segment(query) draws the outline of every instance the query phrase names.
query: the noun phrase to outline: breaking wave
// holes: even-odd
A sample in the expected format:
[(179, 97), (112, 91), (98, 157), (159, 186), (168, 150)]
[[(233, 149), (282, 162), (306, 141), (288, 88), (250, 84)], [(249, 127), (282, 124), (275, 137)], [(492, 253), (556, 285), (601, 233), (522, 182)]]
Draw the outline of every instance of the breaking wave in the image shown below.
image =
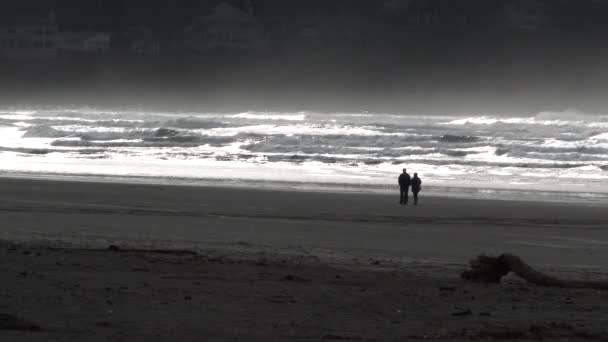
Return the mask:
[[(333, 172), (363, 174), (371, 181), (380, 181), (404, 165), (413, 165), (432, 180), (453, 179), (454, 175), (467, 177), (468, 181), (527, 184), (532, 179), (540, 184), (556, 184), (569, 178), (574, 185), (585, 179), (585, 186), (602, 187), (608, 176), (608, 116), (574, 111), (542, 112), (529, 117), (453, 116), (412, 116), (357, 113), (347, 114), (253, 112), (237, 113), (155, 113), (132, 111), (59, 110), (51, 111), (0, 111), (0, 156), (9, 154), (31, 158), (67, 158), (110, 162), (118, 158), (139, 158), (143, 160), (161, 160), (166, 163), (182, 161), (219, 162), (250, 169), (244, 165), (271, 165), (278, 170), (287, 165), (308, 168), (328, 167), (333, 171), (309, 172), (317, 178)], [(281, 177), (277, 172), (263, 177)], [(11, 159), (11, 165), (22, 165)], [(181, 172), (177, 166), (172, 172)]]
[(298, 121), (305, 121), (306, 115), (302, 113), (294, 114), (280, 114), (276, 113), (272, 114), (264, 113), (266, 114), (258, 113), (252, 113), (248, 112), (246, 113), (242, 113), (233, 115), (230, 117), (237, 118), (253, 119), (264, 120), (275, 120)]

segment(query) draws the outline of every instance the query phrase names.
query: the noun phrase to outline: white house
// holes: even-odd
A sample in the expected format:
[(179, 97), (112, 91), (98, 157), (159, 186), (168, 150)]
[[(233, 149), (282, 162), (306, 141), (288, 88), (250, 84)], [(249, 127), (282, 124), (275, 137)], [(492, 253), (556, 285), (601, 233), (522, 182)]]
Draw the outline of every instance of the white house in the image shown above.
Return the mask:
[(59, 35), (58, 42), (58, 48), (63, 52), (88, 53), (105, 53), (109, 51), (111, 40), (110, 34), (102, 32), (86, 31), (79, 31), (77, 32), (63, 32)]
[(130, 29), (127, 35), (130, 41), (129, 46), (130, 52), (137, 55), (150, 56), (159, 56), (161, 53), (161, 46), (163, 45), (159, 36), (146, 27), (136, 27)]
[(219, 49), (227, 49), (246, 50), (258, 48), (264, 46), (267, 42), (264, 31), (263, 25), (253, 17), (251, 9), (247, 12), (227, 3), (220, 3), (207, 16), (195, 18), (191, 26), (185, 30), (185, 47), (201, 52), (206, 50)]
[(19, 24), (13, 24), (0, 27), (0, 57), (14, 59), (45, 59), (57, 57), (57, 50), (58, 29), (55, 20), (55, 16), (52, 11), (47, 18), (28, 20), (24, 20)]
[(503, 14), (507, 27), (515, 29), (536, 29), (547, 26), (550, 22), (552, 17), (551, 7), (545, 1), (539, 0), (512, 0), (510, 1), (506, 1), (503, 6)]

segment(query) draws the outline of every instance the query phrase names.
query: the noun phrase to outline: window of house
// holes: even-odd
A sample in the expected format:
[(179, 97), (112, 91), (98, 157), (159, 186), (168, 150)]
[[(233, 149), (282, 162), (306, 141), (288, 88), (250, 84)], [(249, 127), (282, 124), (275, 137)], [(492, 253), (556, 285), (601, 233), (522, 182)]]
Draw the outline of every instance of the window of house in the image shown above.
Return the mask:
[(41, 41), (34, 41), (34, 48), (43, 48), (44, 46), (43, 42)]
[(41, 28), (37, 28), (36, 30), (35, 28), (35, 34), (37, 35), (41, 35), (43, 34), (43, 30)]
[(21, 39), (17, 41), (17, 47), (20, 48), (26, 48), (28, 44), (27, 44), (26, 40)]

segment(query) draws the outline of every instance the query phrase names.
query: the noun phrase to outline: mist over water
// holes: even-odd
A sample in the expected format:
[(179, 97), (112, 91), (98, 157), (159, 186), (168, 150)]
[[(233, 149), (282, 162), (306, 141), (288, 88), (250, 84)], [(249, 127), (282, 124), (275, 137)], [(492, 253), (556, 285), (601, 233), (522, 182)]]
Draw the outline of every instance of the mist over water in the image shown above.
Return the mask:
[(0, 110), (0, 160), (3, 174), (22, 173), (132, 177), (152, 177), (162, 182), (177, 179), (193, 182), (216, 179), (231, 182), (291, 183), (298, 187), (329, 186), (347, 189), (393, 189), (397, 175), (403, 167), (420, 174), (427, 189), (450, 188), (564, 191), (582, 193), (608, 193), (608, 115), (583, 113), (575, 111), (545, 112), (525, 117), (472, 115), (468, 116), (414, 114), (282, 112), (203, 113), (184, 113), (136, 111), (110, 111), (86, 109), (25, 110)]

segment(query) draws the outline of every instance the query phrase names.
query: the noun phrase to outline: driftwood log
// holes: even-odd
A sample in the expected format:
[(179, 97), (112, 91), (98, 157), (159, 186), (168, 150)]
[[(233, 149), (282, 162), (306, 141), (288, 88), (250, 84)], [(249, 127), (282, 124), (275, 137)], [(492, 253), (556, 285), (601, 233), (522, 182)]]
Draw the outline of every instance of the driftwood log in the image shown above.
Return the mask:
[(608, 290), (608, 281), (592, 281), (570, 280), (562, 279), (548, 275), (534, 269), (519, 257), (512, 254), (503, 254), (497, 257), (481, 255), (470, 261), (470, 269), (465, 271), (461, 274), (462, 278), (469, 280), (483, 282), (499, 283), (502, 277), (511, 272), (531, 283), (540, 286), (570, 288), (588, 288), (593, 289)]

